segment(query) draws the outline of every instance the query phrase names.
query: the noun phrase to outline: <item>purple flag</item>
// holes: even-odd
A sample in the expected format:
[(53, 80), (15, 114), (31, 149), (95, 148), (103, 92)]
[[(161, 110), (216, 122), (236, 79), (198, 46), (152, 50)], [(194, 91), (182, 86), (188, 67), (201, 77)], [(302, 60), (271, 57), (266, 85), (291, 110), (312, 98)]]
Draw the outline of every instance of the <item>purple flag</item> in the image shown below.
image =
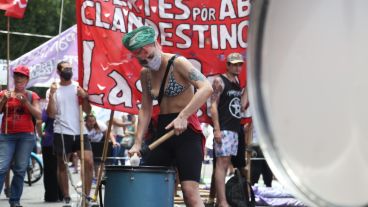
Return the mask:
[[(56, 72), (56, 67), (58, 62), (65, 60), (71, 63), (73, 68), (73, 79), (78, 81), (78, 67), (77, 34), (77, 27), (78, 26), (74, 25), (59, 35), (46, 42), (40, 46), (34, 49), (26, 54), (11, 62), (10, 67), (10, 71), (13, 71), (14, 68), (19, 65), (24, 65), (30, 67), (30, 79), (27, 88), (32, 86), (49, 87), (51, 83), (55, 81), (59, 78)], [(12, 77), (14, 72), (10, 72), (10, 88), (14, 88), (13, 78)]]

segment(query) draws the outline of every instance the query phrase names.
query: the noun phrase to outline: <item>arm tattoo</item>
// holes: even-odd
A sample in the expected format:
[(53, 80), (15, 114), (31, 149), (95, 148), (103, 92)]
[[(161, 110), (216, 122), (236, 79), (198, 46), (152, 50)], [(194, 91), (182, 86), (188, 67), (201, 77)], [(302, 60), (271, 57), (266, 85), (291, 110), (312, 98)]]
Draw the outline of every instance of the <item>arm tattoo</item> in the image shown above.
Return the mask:
[(205, 79), (204, 75), (197, 70), (193, 68), (189, 73), (189, 79), (193, 81), (201, 81), (205, 80)]
[(222, 92), (223, 89), (222, 80), (218, 78), (215, 78), (212, 85), (213, 91), (212, 95), (211, 96), (211, 100), (212, 102), (217, 101), (217, 100), (220, 96)]
[(218, 91), (214, 91), (211, 96), (211, 103), (217, 101), (217, 100), (219, 96), (219, 95)]

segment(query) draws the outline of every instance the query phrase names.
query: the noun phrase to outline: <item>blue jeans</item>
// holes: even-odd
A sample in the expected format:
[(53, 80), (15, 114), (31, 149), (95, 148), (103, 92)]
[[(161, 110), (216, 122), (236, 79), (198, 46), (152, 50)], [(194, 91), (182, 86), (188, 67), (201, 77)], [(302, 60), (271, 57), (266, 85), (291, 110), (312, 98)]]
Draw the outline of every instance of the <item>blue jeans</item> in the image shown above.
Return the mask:
[(11, 166), (13, 173), (13, 178), (11, 184), (11, 194), (9, 199), (9, 203), (11, 204), (19, 202), (23, 191), (23, 182), (27, 167), (30, 161), (30, 155), (32, 151), (35, 144), (35, 135), (32, 133), (18, 133), (14, 134), (0, 134), (0, 194), (2, 191), (5, 177), (7, 172)]
[[(112, 150), (112, 157), (116, 158), (117, 157), (124, 157), (125, 148), (123, 146), (119, 145), (120, 146), (113, 147)], [(120, 144), (122, 140), (123, 137), (119, 135), (117, 135), (116, 138), (116, 142)], [(117, 165), (119, 164), (118, 160), (114, 160), (112, 161), (113, 165)], [(121, 160), (122, 165), (126, 165), (125, 164), (124, 160)]]

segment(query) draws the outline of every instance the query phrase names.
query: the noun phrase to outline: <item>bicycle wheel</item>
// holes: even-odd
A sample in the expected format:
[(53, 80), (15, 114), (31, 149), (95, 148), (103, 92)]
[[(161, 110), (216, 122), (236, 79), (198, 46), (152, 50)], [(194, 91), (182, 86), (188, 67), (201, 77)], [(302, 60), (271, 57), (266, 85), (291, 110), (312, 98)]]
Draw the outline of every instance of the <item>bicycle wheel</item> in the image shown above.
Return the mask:
[(41, 162), (38, 158), (34, 157), (37, 156), (32, 154), (31, 157), (29, 166), (26, 173), (30, 175), (26, 175), (25, 178), (24, 183), (30, 184), (28, 183), (34, 183), (40, 180), (43, 174), (43, 166)]

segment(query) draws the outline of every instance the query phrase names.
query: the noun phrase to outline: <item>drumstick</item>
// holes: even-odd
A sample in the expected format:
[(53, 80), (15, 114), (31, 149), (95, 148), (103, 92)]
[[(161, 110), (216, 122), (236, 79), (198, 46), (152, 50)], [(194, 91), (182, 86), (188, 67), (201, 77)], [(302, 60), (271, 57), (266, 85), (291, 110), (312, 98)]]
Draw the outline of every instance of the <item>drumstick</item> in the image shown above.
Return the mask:
[(146, 148), (142, 148), (140, 152), (142, 156), (150, 151), (151, 151), (170, 138), (174, 135), (174, 131), (172, 128), (172, 130), (168, 132), (155, 141), (147, 147)]

